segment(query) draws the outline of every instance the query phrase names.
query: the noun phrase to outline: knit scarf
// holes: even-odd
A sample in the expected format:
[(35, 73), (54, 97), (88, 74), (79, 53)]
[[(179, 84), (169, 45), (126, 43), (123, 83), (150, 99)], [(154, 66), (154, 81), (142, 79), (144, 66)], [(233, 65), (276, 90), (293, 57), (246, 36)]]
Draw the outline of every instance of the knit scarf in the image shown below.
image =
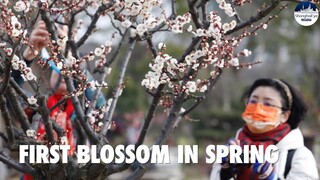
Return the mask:
[[(284, 123), (274, 129), (270, 131), (263, 133), (258, 134), (252, 133), (248, 128), (246, 124), (240, 133), (239, 132), (238, 139), (240, 140), (240, 144), (243, 148), (244, 145), (255, 145), (257, 146), (262, 144), (265, 150), (269, 145), (275, 145), (290, 132), (291, 129), (289, 125), (290, 124)], [(258, 179), (254, 176), (252, 172), (251, 167), (247, 166), (244, 166), (238, 169), (238, 171), (237, 176), (239, 180)]]

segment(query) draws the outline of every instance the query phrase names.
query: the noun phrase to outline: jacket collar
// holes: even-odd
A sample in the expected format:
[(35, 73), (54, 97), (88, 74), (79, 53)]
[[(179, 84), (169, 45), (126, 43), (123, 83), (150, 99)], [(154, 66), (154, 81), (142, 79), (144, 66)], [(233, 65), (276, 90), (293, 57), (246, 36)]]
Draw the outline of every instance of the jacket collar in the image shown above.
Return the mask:
[(280, 149), (285, 149), (287, 150), (292, 149), (296, 149), (304, 146), (304, 143), (303, 136), (299, 128), (296, 128), (292, 130), (281, 140), (280, 140), (276, 146)]

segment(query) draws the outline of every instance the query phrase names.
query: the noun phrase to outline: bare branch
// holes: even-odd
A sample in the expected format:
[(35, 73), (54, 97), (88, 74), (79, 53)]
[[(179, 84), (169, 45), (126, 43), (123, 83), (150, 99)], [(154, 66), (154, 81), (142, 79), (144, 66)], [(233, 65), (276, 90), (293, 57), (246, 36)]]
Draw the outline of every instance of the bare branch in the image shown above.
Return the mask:
[(39, 126), (38, 127), (41, 117), (42, 116), (38, 113), (36, 113), (32, 118), (31, 129), (35, 131), (37, 131)]
[(147, 42), (149, 46), (149, 48), (152, 53), (154, 58), (156, 58), (158, 53), (157, 52), (156, 48), (154, 46), (152, 41), (152, 37), (148, 36), (147, 41)]
[[(99, 143), (99, 139), (96, 133), (94, 132), (93, 131), (88, 122), (86, 121), (84, 112), (81, 106), (78, 98), (76, 97), (78, 96), (73, 96), (72, 99), (72, 103), (74, 107), (75, 112), (78, 120), (79, 120), (81, 125), (85, 132), (87, 134), (91, 144), (97, 144)], [(69, 77), (65, 77), (66, 82), (68, 91), (71, 92), (75, 92), (75, 88), (72, 81)]]
[(252, 16), (246, 21), (239, 24), (237, 24), (235, 28), (225, 33), (225, 35), (229, 35), (248, 26), (251, 25), (256, 22), (267, 16), (270, 12), (278, 6), (279, 2), (279, 0), (272, 0), (272, 2), (269, 6), (262, 10), (257, 13), (256, 15)]
[(209, 23), (207, 19), (207, 5), (209, 1), (210, 0), (201, 0), (200, 7), (201, 5), (202, 19), (204, 26), (205, 27), (209, 26)]
[[(163, 128), (162, 129), (161, 134), (159, 138), (156, 142), (155, 144), (158, 145), (163, 145), (167, 140), (172, 131), (173, 131), (174, 125), (176, 121), (179, 116), (179, 112), (182, 106), (184, 97), (184, 94), (182, 94), (178, 96), (173, 100), (174, 103), (165, 121), (166, 122)], [(151, 162), (150, 161), (145, 164), (141, 165), (140, 165), (138, 169), (132, 174), (129, 177), (125, 178), (129, 180), (132, 179), (140, 179), (148, 169), (149, 165), (150, 167)]]
[(148, 113), (146, 117), (142, 128), (139, 135), (138, 139), (136, 143), (137, 146), (142, 144), (144, 140), (151, 122), (154, 116), (160, 100), (161, 96), (161, 94), (165, 86), (166, 85), (162, 84), (157, 88), (157, 90), (155, 94), (152, 102), (149, 108)]
[(115, 51), (113, 55), (109, 60), (110, 61), (106, 61), (104, 65), (105, 67), (109, 67), (115, 60), (119, 54), (120, 52), (121, 47), (123, 46), (123, 41), (124, 43), (126, 37), (128, 33), (128, 31), (125, 31), (125, 32), (121, 40), (118, 45), (118, 46)]
[(136, 40), (131, 38), (130, 37), (128, 48), (125, 54), (125, 57), (123, 62), (118, 80), (116, 89), (114, 90), (112, 104), (111, 102), (110, 108), (107, 114), (109, 114), (108, 115), (104, 124), (103, 128), (101, 132), (102, 135), (106, 135), (106, 134), (108, 130), (109, 122), (110, 124), (117, 102), (117, 101), (120, 95), (120, 91), (122, 90), (122, 86), (124, 77), (127, 67), (129, 61), (131, 57), (132, 52), (134, 48)]
[(6, 92), (8, 94), (7, 98), (12, 107), (12, 108), (15, 112), (15, 114), (18, 120), (21, 125), (21, 126), (25, 133), (30, 127), (30, 124), (28, 120), (28, 118), (25, 113), (23, 109), (16, 93), (12, 87), (10, 86), (8, 86)]
[(1, 149), (0, 152), (0, 161), (1, 161), (13, 168), (23, 173), (30, 174), (35, 171), (32, 167), (28, 166), (23, 166), (23, 165), (18, 163), (14, 160), (9, 157), (6, 156), (2, 151)]
[(230, 5), (231, 3), (232, 8), (235, 13), (234, 17), (236, 18), (237, 23), (241, 23), (242, 21), (242, 20), (237, 11), (235, 7), (235, 3), (233, 2), (230, 1), (232, 0), (229, 0)]
[(54, 137), (52, 123), (49, 118), (49, 115), (50, 113), (47, 107), (46, 98), (44, 96), (40, 96), (38, 99), (39, 103), (39, 114), (41, 114), (45, 128), (46, 133), (48, 140), (51, 144), (54, 144)]
[(6, 103), (7, 105), (5, 97), (2, 94), (0, 97), (0, 104), (1, 114), (3, 119), (5, 123), (5, 128), (7, 133), (8, 139), (8, 143), (10, 144), (14, 144), (15, 140), (13, 130), (13, 128), (10, 116), (9, 115), (8, 108), (7, 110)]
[(176, 17), (177, 13), (176, 0), (171, 0), (171, 4), (172, 16), (171, 14), (172, 17)]
[[(27, 102), (28, 96), (14, 80), (11, 76), (10, 80), (9, 84), (10, 82), (10, 84), (13, 88), (23, 99), (23, 100)], [(31, 105), (36, 108), (39, 106), (37, 105)]]
[(88, 38), (92, 33), (94, 29), (96, 24), (99, 19), (102, 12), (110, 8), (113, 4), (113, 2), (111, 2), (107, 5), (104, 4), (100, 6), (93, 16), (92, 20), (84, 35), (82, 36), (76, 44), (77, 47), (79, 47), (83, 45)]
[(0, 136), (7, 144), (9, 140), (8, 139), (3, 132), (0, 132)]
[(12, 64), (10, 62), (6, 61), (5, 60), (6, 67), (5, 65), (4, 72), (4, 77), (1, 84), (0, 85), (0, 95), (2, 95), (5, 91), (9, 82), (10, 77), (11, 69)]
[(183, 55), (178, 59), (179, 64), (180, 63), (184, 61), (186, 56), (192, 52), (192, 51), (196, 49), (196, 47), (200, 41), (203, 39), (200, 37), (194, 37), (192, 41), (188, 47), (185, 51)]
[(193, 21), (196, 27), (197, 29), (198, 27), (198, 29), (203, 27), (203, 25), (200, 19), (199, 18), (199, 14), (195, 6), (195, 2), (196, 4), (197, 0), (188, 0), (188, 3), (189, 11), (191, 15)]
[(67, 99), (71, 98), (69, 96), (65, 96), (61, 99), (54, 105), (49, 109), (49, 112), (52, 112), (53, 110), (61, 105), (67, 101)]

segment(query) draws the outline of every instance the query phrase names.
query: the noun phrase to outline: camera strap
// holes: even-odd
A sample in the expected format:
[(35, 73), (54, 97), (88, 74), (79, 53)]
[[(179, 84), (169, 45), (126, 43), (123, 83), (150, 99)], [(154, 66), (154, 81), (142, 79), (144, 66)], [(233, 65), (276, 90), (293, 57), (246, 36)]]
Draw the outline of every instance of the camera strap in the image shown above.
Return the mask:
[(295, 153), (296, 149), (291, 149), (289, 150), (288, 151), (287, 158), (285, 167), (284, 178), (286, 178), (291, 168), (291, 165), (294, 153)]

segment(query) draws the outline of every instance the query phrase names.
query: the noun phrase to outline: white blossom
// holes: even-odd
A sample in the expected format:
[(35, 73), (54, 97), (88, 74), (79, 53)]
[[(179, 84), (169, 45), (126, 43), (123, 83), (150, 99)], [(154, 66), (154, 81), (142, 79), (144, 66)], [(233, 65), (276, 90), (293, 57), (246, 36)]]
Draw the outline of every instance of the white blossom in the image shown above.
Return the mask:
[(16, 3), (14, 7), (13, 7), (16, 12), (21, 12), (26, 10), (27, 9), (27, 5), (22, 1), (21, 0), (17, 2)]
[(147, 31), (147, 26), (144, 24), (139, 24), (136, 28), (137, 33), (140, 37), (141, 36)]
[(8, 56), (11, 56), (13, 51), (12, 48), (5, 48), (6, 51)]
[(225, 13), (230, 17), (234, 16), (236, 14), (232, 9), (228, 9), (224, 11), (226, 12)]
[(196, 83), (193, 81), (188, 81), (186, 85), (189, 91), (189, 92), (194, 93), (197, 89)]
[(224, 31), (225, 32), (229, 31), (231, 28), (230, 24), (228, 23), (224, 23), (222, 27)]
[(203, 85), (200, 89), (200, 92), (205, 92), (207, 89), (207, 85)]
[(95, 56), (100, 56), (104, 53), (105, 49), (105, 48), (102, 44), (101, 46), (96, 48), (94, 52)]
[(200, 37), (205, 35), (204, 32), (204, 30), (202, 29), (197, 29), (195, 33), (196, 36)]
[(162, 43), (159, 43), (158, 45), (158, 49), (166, 48), (166, 44)]
[(68, 39), (68, 36), (65, 36), (61, 38), (58, 38), (57, 43), (60, 47), (63, 47), (66, 43)]
[(63, 63), (61, 62), (60, 62), (58, 64), (57, 62), (57, 67), (60, 71), (63, 67)]
[(216, 0), (217, 3), (220, 4), (224, 2), (225, 4), (225, 0)]
[(26, 131), (26, 135), (29, 137), (35, 137), (36, 133), (35, 130), (29, 129)]
[(182, 33), (183, 31), (182, 32), (182, 27), (176, 24), (172, 26), (171, 27), (171, 31), (174, 33)]
[(190, 25), (187, 30), (187, 32), (191, 32), (193, 28), (192, 25)]
[(19, 37), (20, 35), (21, 33), (22, 35), (23, 31), (15, 28), (13, 28), (11, 32), (12, 37)]
[(228, 61), (230, 64), (230, 65), (235, 66), (239, 66), (239, 62), (238, 58), (234, 58)]
[(15, 23), (19, 23), (19, 22), (16, 16), (11, 16), (11, 24), (14, 25)]
[(137, 30), (132, 28), (130, 28), (130, 37), (135, 37), (137, 34)]
[(9, 1), (7, 0), (0, 0), (0, 2), (3, 6), (7, 6), (7, 5)]
[(12, 58), (12, 62), (16, 62), (20, 61), (20, 58), (16, 55), (14, 54)]
[(26, 74), (26, 79), (29, 81), (36, 80), (36, 77), (31, 71)]
[(63, 144), (64, 145), (68, 143), (67, 137), (65, 136), (63, 136), (63, 138), (62, 136), (60, 140), (61, 144)]
[(235, 28), (237, 24), (235, 20), (234, 20), (230, 22), (230, 29), (234, 29)]
[(90, 124), (94, 124), (95, 122), (95, 118), (96, 117), (92, 116), (91, 112), (89, 115), (88, 113), (88, 120)]
[(93, 54), (88, 56), (88, 60), (90, 61), (94, 60), (95, 56)]
[(251, 51), (247, 50), (249, 49), (244, 49), (243, 52), (245, 57), (247, 57), (251, 55)]
[(28, 103), (31, 105), (36, 104), (37, 103), (37, 99), (33, 96), (32, 96), (28, 98), (27, 99)]
[(103, 126), (103, 124), (104, 123), (100, 122), (98, 124), (99, 127)]
[(12, 63), (12, 68), (15, 70), (19, 70), (19, 64), (17, 63)]
[(129, 20), (127, 19), (121, 23), (122, 26), (126, 28), (129, 28), (132, 24), (133, 23)]
[(262, 28), (265, 29), (267, 29), (268, 25), (267, 24), (263, 24)]
[(223, 68), (224, 66), (224, 60), (223, 59), (221, 60), (216, 62), (215, 66), (220, 67), (218, 68)]

